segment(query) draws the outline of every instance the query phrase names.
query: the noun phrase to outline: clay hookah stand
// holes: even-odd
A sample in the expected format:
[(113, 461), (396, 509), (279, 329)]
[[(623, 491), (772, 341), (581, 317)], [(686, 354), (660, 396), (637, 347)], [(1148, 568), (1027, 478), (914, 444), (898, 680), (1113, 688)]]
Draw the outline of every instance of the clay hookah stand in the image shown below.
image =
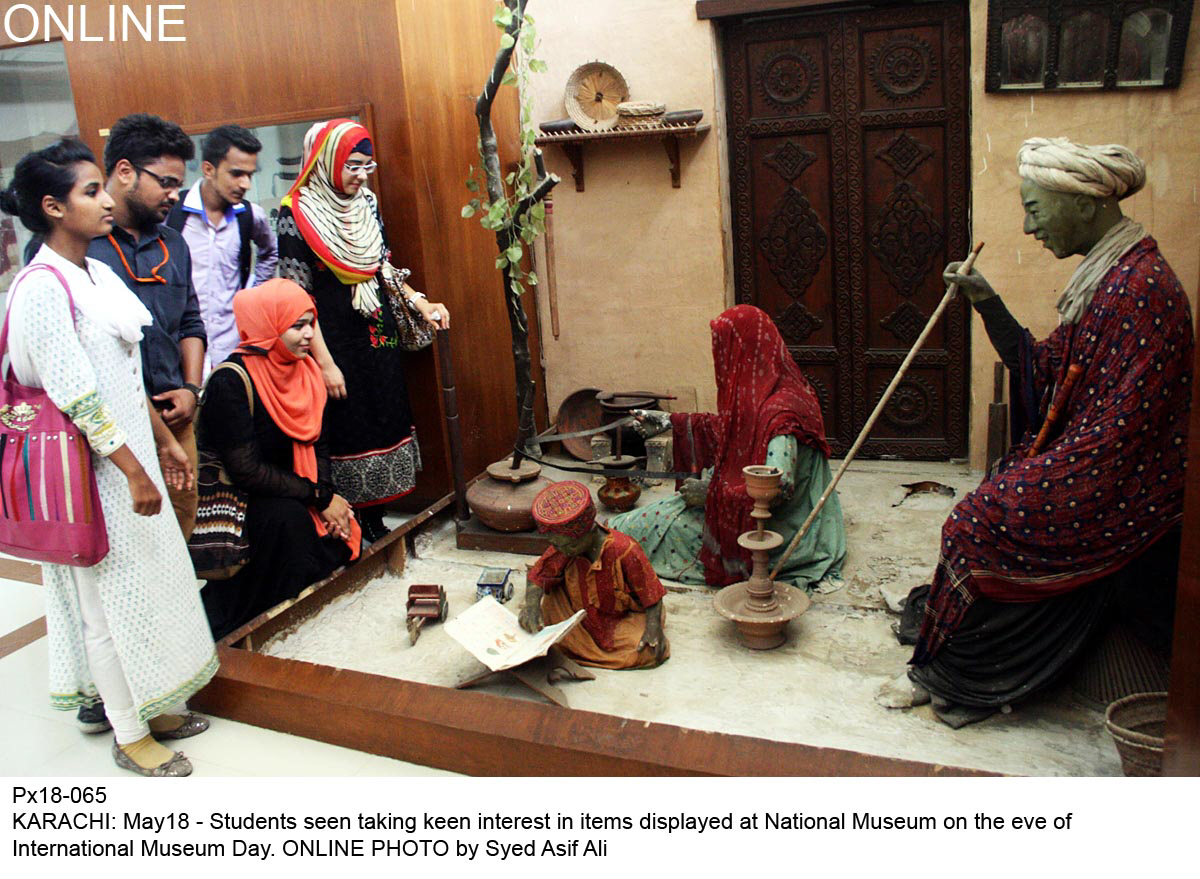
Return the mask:
[(768, 576), (768, 555), (783, 544), (783, 538), (779, 533), (765, 529), (765, 522), (771, 517), (769, 505), (779, 493), (782, 471), (775, 467), (752, 465), (743, 468), (747, 493), (755, 503), (751, 515), (757, 522), (756, 530), (746, 532), (738, 537), (738, 544), (751, 552), (752, 572), (749, 580), (730, 585), (719, 592), (714, 601), (717, 611), (724, 617), (734, 622), (745, 646), (757, 650), (773, 649), (784, 643), (786, 625), (807, 610), (811, 602), (805, 592), (785, 584), (777, 584)]

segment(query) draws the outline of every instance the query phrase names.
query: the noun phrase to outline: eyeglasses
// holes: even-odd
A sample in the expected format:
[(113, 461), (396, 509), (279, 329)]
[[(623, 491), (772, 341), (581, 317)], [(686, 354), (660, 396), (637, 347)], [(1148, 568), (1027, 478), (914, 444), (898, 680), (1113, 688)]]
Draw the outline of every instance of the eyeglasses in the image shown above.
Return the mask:
[(153, 178), (160, 186), (163, 190), (168, 191), (177, 190), (183, 187), (183, 181), (171, 176), (161, 176), (141, 166), (133, 165), (134, 169), (140, 173), (144, 173)]
[(351, 174), (363, 173), (367, 175), (372, 174), (378, 167), (378, 162), (360, 163), (352, 163), (348, 162), (344, 164), (344, 169)]

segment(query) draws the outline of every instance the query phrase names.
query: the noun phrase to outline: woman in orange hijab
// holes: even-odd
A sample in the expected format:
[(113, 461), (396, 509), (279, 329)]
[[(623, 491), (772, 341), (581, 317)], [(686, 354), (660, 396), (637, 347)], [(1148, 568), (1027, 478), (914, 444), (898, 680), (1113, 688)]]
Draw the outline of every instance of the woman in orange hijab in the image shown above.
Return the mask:
[(289, 280), (275, 279), (237, 294), (232, 304), (243, 345), (210, 376), (199, 420), (201, 445), (219, 456), (231, 481), (249, 494), (245, 529), (250, 548), (249, 562), (229, 580), (208, 581), (201, 593), (215, 639), (222, 637), (265, 610), (291, 597), (358, 555), (362, 535), (348, 502), (334, 491), (327, 450), (320, 435), (327, 394), (322, 374), (310, 354), (316, 326), (316, 308), (304, 290)]

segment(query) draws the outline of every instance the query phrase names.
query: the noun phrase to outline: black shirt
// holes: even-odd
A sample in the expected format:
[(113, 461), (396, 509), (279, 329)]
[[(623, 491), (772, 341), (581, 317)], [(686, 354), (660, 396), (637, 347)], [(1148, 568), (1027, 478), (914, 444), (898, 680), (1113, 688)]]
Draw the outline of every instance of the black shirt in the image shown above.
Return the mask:
[[(190, 252), (181, 234), (165, 226), (160, 226), (152, 233), (144, 233), (137, 242), (122, 228), (114, 227), (111, 237), (94, 238), (86, 254), (107, 264), (139, 298), (151, 313), (154, 323), (144, 328), (141, 346), (144, 384), (149, 395), (154, 395), (180, 388), (184, 383), (180, 345), (182, 339), (192, 337), (207, 343), (205, 330), (192, 280)], [(164, 258), (163, 245), (168, 253), (166, 262), (155, 271)], [(113, 248), (113, 240), (120, 249), (120, 254)], [(152, 278), (154, 274), (163, 279), (165, 283)], [(138, 282), (135, 277), (151, 280)]]

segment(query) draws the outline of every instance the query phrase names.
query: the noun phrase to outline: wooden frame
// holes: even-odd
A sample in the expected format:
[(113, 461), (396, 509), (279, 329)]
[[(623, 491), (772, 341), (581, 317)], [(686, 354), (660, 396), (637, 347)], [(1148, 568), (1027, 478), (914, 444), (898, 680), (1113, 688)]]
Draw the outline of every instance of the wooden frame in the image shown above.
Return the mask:
[[(1110, 90), (1136, 88), (1170, 88), (1178, 86), (1181, 81), (1193, 0), (1058, 0), (988, 0), (987, 43), (985, 62), (985, 91), (990, 92), (1023, 92), (1031, 90)], [(1148, 9), (1162, 10), (1171, 14), (1171, 23), (1167, 38), (1167, 53), (1161, 83), (1141, 82), (1121, 83), (1118, 78), (1123, 24), (1130, 16)], [(1098, 13), (1107, 19), (1108, 33), (1101, 81), (1093, 85), (1060, 81), (1060, 47), (1063, 24), (1071, 15), (1084, 12)], [(1047, 28), (1043, 79), (1041, 83), (1006, 83), (1002, 81), (1003, 27), (1005, 22), (1025, 13), (1040, 18)]]

